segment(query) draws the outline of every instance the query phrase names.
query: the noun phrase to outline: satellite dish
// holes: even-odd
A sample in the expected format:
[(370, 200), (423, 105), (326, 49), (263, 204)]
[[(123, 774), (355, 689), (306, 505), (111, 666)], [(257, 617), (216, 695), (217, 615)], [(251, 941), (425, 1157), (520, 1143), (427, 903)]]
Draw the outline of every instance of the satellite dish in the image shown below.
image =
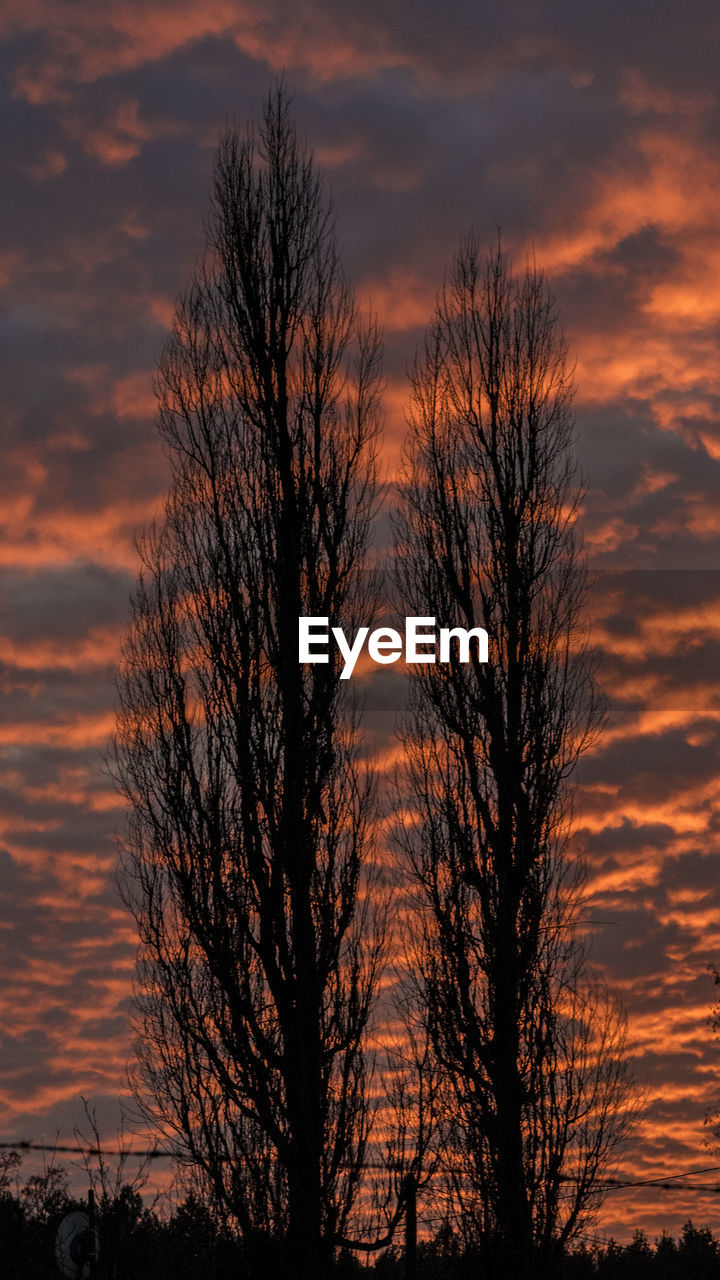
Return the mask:
[(91, 1228), (88, 1213), (76, 1211), (67, 1215), (61, 1222), (57, 1232), (55, 1246), (55, 1256), (58, 1269), (67, 1280), (88, 1280), (92, 1273), (92, 1267), (97, 1255), (97, 1233)]

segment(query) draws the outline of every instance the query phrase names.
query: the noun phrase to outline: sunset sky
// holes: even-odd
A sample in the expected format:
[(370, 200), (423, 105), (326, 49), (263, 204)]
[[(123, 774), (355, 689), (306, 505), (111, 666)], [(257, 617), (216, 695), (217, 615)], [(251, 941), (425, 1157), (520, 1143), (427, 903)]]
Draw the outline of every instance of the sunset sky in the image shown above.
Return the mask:
[[(560, 0), (330, 3), (326, 0), (104, 0), (1, 0), (3, 173), (0, 253), (2, 396), (0, 547), (2, 566), (0, 773), (0, 1139), (70, 1140), (86, 1094), (111, 1126), (131, 1053), (127, 1021), (135, 938), (113, 881), (122, 809), (102, 763), (113, 720), (113, 674), (136, 566), (133, 536), (161, 506), (169, 468), (154, 427), (153, 369), (202, 241), (214, 145), (225, 121), (258, 117), (274, 74), (283, 72), (295, 92), (294, 111), (333, 192), (345, 264), (361, 301), (374, 307), (386, 334), (386, 463), (392, 472), (403, 436), (408, 367), (457, 242), (471, 227), (491, 246), (498, 232), (521, 268), (530, 255), (549, 273), (576, 371), (578, 455), (588, 488), (581, 524), (595, 583), (589, 604), (611, 713), (605, 734), (580, 769), (577, 810), (590, 868), (588, 915), (595, 965), (623, 995), (647, 1100), (619, 1171), (622, 1178), (653, 1178), (720, 1163), (705, 1146), (704, 1113), (720, 1101), (720, 1046), (707, 1024), (714, 991), (706, 966), (720, 962), (720, 235), (720, 10), (712, 0), (612, 0), (586, 5)], [(610, 1194), (599, 1220), (599, 1235), (678, 1230), (687, 1217), (720, 1229), (720, 1196), (645, 1190)]]

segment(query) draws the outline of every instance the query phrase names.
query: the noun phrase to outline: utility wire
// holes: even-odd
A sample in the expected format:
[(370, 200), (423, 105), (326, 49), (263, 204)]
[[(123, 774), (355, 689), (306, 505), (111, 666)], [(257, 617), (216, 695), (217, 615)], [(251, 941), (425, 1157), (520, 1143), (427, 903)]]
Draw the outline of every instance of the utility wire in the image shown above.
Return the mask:
[(655, 1186), (659, 1189), (685, 1190), (719, 1192), (720, 1186), (714, 1186), (691, 1184), (684, 1186), (678, 1184), (678, 1179), (699, 1175), (720, 1170), (720, 1165), (715, 1165), (693, 1170), (686, 1170), (673, 1174), (666, 1174), (655, 1178), (633, 1181), (618, 1179), (605, 1179), (598, 1184), (599, 1188), (606, 1191), (649, 1186)]
[(145, 1159), (165, 1158), (170, 1159), (174, 1158), (173, 1153), (160, 1150), (156, 1148), (149, 1150), (141, 1150), (130, 1148), (124, 1150), (104, 1148), (97, 1146), (72, 1146), (68, 1145), (35, 1143), (30, 1141), (21, 1140), (14, 1142), (0, 1142), (0, 1149), (22, 1151), (28, 1150), (79, 1155), (94, 1156), (137, 1157)]
[[(664, 1174), (655, 1178), (632, 1180), (608, 1178), (598, 1182), (597, 1189), (606, 1192), (647, 1187), (654, 1187), (659, 1190), (674, 1190), (720, 1194), (720, 1184), (684, 1184), (678, 1180), (707, 1173), (720, 1171), (720, 1164), (692, 1170), (684, 1170), (674, 1174)], [(0, 1150), (36, 1151), (87, 1156), (134, 1157), (144, 1159), (175, 1159), (174, 1153), (155, 1148), (147, 1150), (130, 1148), (124, 1150), (94, 1146), (78, 1146), (36, 1143), (28, 1140), (19, 1140), (14, 1142), (0, 1142)], [(369, 1162), (364, 1167), (370, 1171), (392, 1171), (385, 1163)], [(440, 1176), (446, 1171), (439, 1169), (431, 1171), (430, 1176)], [(567, 1178), (563, 1181), (573, 1181)]]

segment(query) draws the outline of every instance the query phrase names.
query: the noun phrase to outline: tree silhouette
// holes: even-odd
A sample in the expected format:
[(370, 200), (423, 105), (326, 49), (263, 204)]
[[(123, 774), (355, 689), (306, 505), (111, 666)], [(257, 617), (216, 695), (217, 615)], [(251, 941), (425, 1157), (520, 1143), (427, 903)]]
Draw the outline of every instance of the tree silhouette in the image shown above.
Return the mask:
[(180, 303), (157, 377), (161, 430), (173, 469), (163, 520), (146, 535), (120, 677), (115, 769), (132, 809), (121, 881), (140, 935), (136, 1006), (140, 1097), (183, 1158), (201, 1168), (215, 1202), (256, 1249), (258, 1266), (304, 1278), (323, 1274), (356, 1200), (370, 1124), (364, 1037), (376, 985), (382, 934), (369, 868), (375, 811), (372, 781), (361, 759), (356, 713), (336, 663), (298, 664), (298, 617), (323, 615), (352, 628), (373, 614), (375, 585), (364, 563), (374, 496), (380, 353), (376, 327), (361, 324), (339, 261), (330, 211), (281, 87), (270, 98), (258, 136), (227, 130), (217, 152), (205, 255)]
[(572, 381), (552, 299), (536, 269), (515, 279), (501, 248), (484, 258), (472, 240), (461, 246), (415, 367), (407, 470), (398, 535), (398, 587), (415, 616), (438, 616), (445, 625), (487, 629), (491, 661), (460, 663), (456, 649), (449, 665), (416, 665), (412, 670), (410, 708), (404, 730), (406, 811), (399, 837), (419, 900), (413, 951), (417, 996), (445, 1082), (447, 1174), (467, 1235), (482, 1247), (487, 1273), (507, 1278), (550, 1274), (562, 1246), (579, 1228), (597, 1196), (597, 1181), (625, 1126), (626, 1076), (622, 1017), (611, 999), (582, 979), (584, 951), (575, 931), (581, 878), (566, 852), (571, 823), (570, 772), (602, 721), (581, 619), (586, 574), (573, 533), (578, 501), (572, 457)]

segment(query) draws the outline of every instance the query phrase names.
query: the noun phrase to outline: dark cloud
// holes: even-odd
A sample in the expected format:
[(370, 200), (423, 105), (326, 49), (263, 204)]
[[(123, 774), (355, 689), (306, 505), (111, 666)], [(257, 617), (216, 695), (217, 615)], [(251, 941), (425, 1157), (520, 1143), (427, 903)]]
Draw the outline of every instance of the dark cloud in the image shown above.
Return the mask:
[[(169, 470), (153, 426), (152, 374), (173, 310), (202, 246), (213, 142), (226, 120), (256, 117), (273, 73), (286, 68), (297, 118), (327, 172), (348, 272), (387, 330), (388, 456), (393, 466), (404, 427), (405, 374), (459, 237), (472, 226), (491, 245), (499, 228), (520, 267), (532, 253), (551, 276), (577, 375), (578, 460), (589, 485), (581, 522), (596, 580), (588, 599), (610, 711), (606, 733), (581, 766), (578, 815), (590, 868), (588, 913), (595, 965), (621, 984), (649, 1084), (646, 1114), (626, 1167), (655, 1173), (703, 1162), (702, 1100), (711, 1094), (714, 1047), (704, 1017), (713, 996), (703, 957), (720, 954), (717, 878), (720, 582), (720, 376), (717, 355), (720, 273), (716, 220), (720, 159), (716, 55), (720, 16), (709, 2), (581, 6), (560, 0), (478, 7), (459, 0), (443, 5), (288, 6), (244, 0), (175, 1), (10, 5), (0, 7), (4, 164), (0, 266), (4, 433), (0, 491), (0, 540), (5, 598), (0, 631), (3, 840), (0, 879), (7, 896), (2, 918), (4, 1127), (15, 1133), (73, 1127), (81, 1090), (99, 1097), (107, 1123), (131, 1047), (126, 1022), (134, 943), (113, 882), (114, 838), (122, 820), (101, 760), (112, 724), (113, 670), (135, 569), (134, 534), (160, 505)], [(396, 749), (392, 728), (406, 696), (402, 673), (388, 670), (363, 683), (372, 749), (386, 762)], [(681, 1199), (664, 1219), (655, 1201), (616, 1197), (604, 1222), (681, 1225)]]

